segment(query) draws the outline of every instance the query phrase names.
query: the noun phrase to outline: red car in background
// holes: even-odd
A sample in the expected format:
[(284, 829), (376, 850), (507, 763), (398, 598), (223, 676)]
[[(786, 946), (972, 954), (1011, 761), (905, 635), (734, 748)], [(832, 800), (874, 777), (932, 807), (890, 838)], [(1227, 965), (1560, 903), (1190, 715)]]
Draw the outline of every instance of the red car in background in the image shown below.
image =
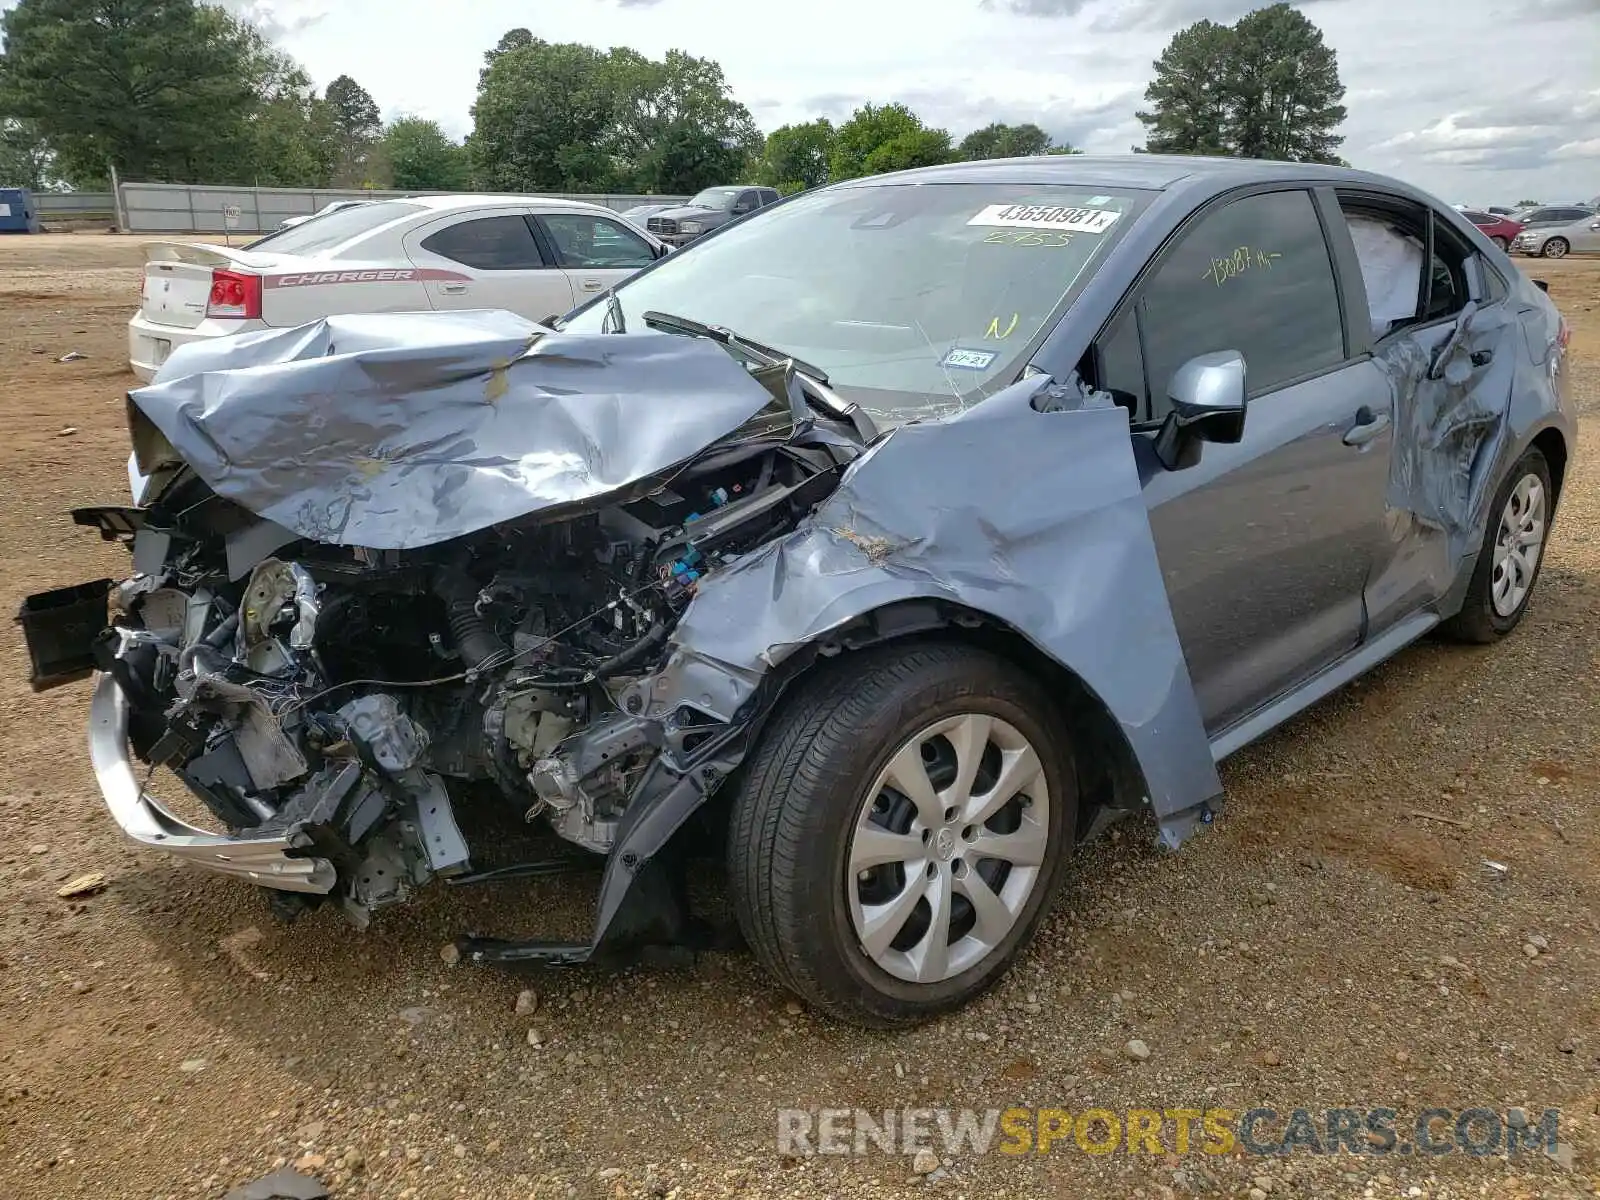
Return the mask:
[(1462, 210), (1461, 215), (1478, 227), (1502, 250), (1506, 250), (1517, 235), (1523, 228), (1522, 224), (1503, 215), (1477, 210)]

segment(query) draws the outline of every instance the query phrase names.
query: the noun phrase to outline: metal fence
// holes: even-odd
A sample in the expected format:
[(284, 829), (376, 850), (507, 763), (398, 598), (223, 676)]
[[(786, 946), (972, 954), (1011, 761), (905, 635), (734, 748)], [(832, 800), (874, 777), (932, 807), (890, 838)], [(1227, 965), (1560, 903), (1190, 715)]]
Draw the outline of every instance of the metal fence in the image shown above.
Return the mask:
[[(122, 229), (136, 233), (266, 233), (278, 227), (286, 218), (311, 215), (335, 200), (371, 200), (452, 193), (416, 191), (412, 192), (348, 189), (304, 189), (244, 188), (124, 182), (121, 186)], [(599, 204), (620, 212), (637, 204), (680, 202), (685, 197), (606, 194), (540, 193), (540, 197), (575, 200)], [(236, 223), (230, 226), (225, 216), (229, 207), (237, 210)], [(65, 215), (43, 209), (44, 220)]]
[(115, 220), (116, 207), (113, 193), (74, 192), (69, 193), (35, 192), (33, 196), (37, 211), (42, 221), (91, 220), (105, 219), (108, 223)]

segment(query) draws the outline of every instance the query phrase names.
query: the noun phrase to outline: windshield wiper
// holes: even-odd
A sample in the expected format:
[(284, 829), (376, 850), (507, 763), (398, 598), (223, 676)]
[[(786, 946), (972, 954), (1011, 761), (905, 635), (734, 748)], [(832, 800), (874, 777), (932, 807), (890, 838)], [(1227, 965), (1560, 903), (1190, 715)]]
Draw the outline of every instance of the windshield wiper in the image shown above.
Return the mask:
[(708, 325), (689, 318), (656, 311), (646, 311), (642, 319), (647, 326), (664, 331), (703, 337), (743, 351), (767, 365), (788, 361), (792, 363), (796, 371), (809, 377), (825, 387), (829, 386), (828, 377), (823, 370), (779, 349), (748, 339), (725, 327)]

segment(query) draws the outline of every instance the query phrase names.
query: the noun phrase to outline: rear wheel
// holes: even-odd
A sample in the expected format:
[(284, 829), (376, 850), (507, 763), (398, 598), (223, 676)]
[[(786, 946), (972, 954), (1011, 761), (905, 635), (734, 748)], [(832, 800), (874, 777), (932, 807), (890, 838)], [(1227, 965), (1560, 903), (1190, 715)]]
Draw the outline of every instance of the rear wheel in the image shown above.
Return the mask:
[(1553, 495), (1548, 465), (1541, 450), (1531, 448), (1508, 473), (1495, 498), (1483, 545), (1460, 612), (1443, 625), (1443, 632), (1465, 642), (1490, 643), (1510, 632), (1519, 623), (1529, 603), (1540, 570), (1553, 507)]
[(1497, 248), (1503, 251), (1507, 250), (1509, 244), (1509, 240), (1503, 236), (1495, 235), (1492, 239)]
[(1545, 242), (1540, 252), (1541, 256), (1550, 259), (1558, 259), (1564, 257), (1570, 250), (1569, 244), (1564, 238), (1552, 237)]
[(924, 644), (868, 651), (828, 665), (802, 684), (766, 729), (734, 802), (729, 841), (729, 876), (736, 910), (753, 952), (780, 982), (820, 1009), (856, 1024), (882, 1028), (914, 1023), (963, 1005), (996, 982), (1042, 922), (1064, 870), (1076, 820), (1075, 775), (1053, 706), (1043, 691), (995, 656), (958, 644)]

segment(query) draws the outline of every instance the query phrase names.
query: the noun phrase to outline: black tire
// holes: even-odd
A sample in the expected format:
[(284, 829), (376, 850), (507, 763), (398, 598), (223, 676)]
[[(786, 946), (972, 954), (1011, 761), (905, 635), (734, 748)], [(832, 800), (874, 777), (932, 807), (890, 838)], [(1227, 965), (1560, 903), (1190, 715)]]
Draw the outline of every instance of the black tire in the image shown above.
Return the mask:
[[(821, 665), (785, 698), (747, 763), (730, 815), (728, 870), (731, 897), (752, 952), (780, 983), (819, 1010), (853, 1024), (875, 1028), (903, 1027), (960, 1007), (994, 984), (1041, 925), (1063, 876), (1074, 838), (1077, 812), (1076, 775), (1058, 711), (1044, 690), (995, 655), (954, 643), (915, 643), (854, 653)], [(845, 876), (854, 825), (870, 786), (904, 742), (940, 718), (963, 713), (981, 713), (1008, 721), (1038, 751), (1050, 794), (1048, 843), (1039, 876), (1008, 934), (983, 959), (941, 983), (917, 984), (892, 976), (863, 952), (851, 923)]]
[[(1547, 549), (1554, 499), (1549, 468), (1543, 452), (1532, 447), (1514, 465), (1503, 480), (1490, 507), (1483, 543), (1460, 611), (1440, 626), (1442, 635), (1457, 641), (1480, 644), (1493, 643), (1512, 631), (1521, 620), (1534, 594)], [(1543, 486), (1545, 535), (1527, 592), (1512, 613), (1504, 616), (1496, 611), (1492, 601), (1495, 544), (1506, 505), (1518, 482), (1532, 474)]]
[(1506, 251), (1510, 244), (1508, 239), (1502, 236), (1496, 235), (1491, 239), (1500, 251)]
[(1550, 259), (1559, 259), (1565, 257), (1570, 250), (1570, 246), (1566, 239), (1558, 237), (1551, 237), (1542, 245), (1539, 256)]

